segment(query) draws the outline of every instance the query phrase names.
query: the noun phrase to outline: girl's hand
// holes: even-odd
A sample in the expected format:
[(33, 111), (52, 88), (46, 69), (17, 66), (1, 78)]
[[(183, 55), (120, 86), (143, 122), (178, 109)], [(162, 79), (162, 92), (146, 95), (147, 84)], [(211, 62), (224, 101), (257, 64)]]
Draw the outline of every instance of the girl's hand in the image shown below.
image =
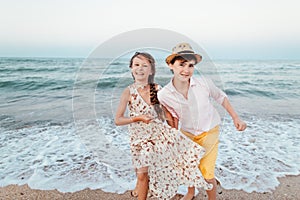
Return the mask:
[(153, 121), (153, 117), (148, 115), (142, 115), (135, 117), (137, 119), (133, 121), (141, 121), (147, 124), (151, 122), (152, 119)]
[(153, 117), (146, 115), (141, 115), (142, 119), (141, 117), (141, 121), (147, 124), (151, 122), (153, 119)]
[(244, 122), (238, 118), (235, 118), (237, 119), (233, 119), (235, 120), (233, 121), (235, 126), (238, 131), (244, 131), (245, 130), (247, 126), (245, 122)]

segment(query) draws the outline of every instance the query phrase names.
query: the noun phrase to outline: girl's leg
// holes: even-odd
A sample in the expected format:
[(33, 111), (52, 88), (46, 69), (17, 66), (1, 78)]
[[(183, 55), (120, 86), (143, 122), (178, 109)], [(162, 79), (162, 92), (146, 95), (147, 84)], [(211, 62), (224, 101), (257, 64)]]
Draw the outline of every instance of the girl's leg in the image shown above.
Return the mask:
[(193, 199), (195, 191), (195, 187), (188, 187), (188, 191), (187, 194), (180, 200), (189, 200)]
[(137, 173), (137, 181), (139, 185), (138, 186), (138, 200), (146, 200), (148, 192), (149, 179), (148, 176), (148, 167), (142, 167), (144, 168), (140, 168)]
[[(138, 196), (138, 190), (139, 182), (137, 178), (135, 189), (134, 187), (134, 190), (131, 191), (131, 196), (136, 197)], [(136, 174), (136, 178), (138, 176), (137, 169), (135, 169)]]

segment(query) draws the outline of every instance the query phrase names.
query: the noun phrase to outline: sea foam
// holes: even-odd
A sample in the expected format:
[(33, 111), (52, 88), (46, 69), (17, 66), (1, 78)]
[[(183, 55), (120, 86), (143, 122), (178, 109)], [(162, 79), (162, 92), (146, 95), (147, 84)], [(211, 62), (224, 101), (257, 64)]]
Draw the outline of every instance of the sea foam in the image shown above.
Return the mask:
[[(85, 121), (76, 124), (72, 123), (61, 125), (42, 124), (15, 130), (6, 130), (1, 127), (1, 160), (1, 173), (0, 186), (5, 186), (11, 184), (28, 184), (31, 188), (47, 190), (54, 189), (64, 192), (75, 192), (86, 188), (101, 189), (108, 192), (121, 193), (133, 188), (135, 184), (135, 174), (131, 164), (128, 133), (126, 127), (116, 127), (111, 118), (103, 117), (94, 122)], [(267, 192), (273, 190), (279, 183), (277, 178), (289, 175), (299, 175), (300, 169), (299, 153), (300, 149), (299, 140), (299, 119), (283, 119), (271, 118), (262, 120), (256, 117), (244, 116), (248, 123), (248, 129), (243, 132), (237, 132), (234, 128), (232, 122), (227, 118), (223, 121), (220, 138), (219, 152), (216, 169), (216, 175), (225, 189), (241, 189), (248, 192)]]

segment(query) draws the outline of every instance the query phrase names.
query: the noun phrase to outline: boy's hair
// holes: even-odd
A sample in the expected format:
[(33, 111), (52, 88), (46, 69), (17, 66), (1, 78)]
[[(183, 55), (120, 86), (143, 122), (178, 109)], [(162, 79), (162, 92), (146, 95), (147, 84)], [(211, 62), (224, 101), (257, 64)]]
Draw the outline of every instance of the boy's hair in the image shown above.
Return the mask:
[[(173, 58), (170, 62), (170, 64), (174, 65), (172, 64), (174, 64), (176, 60), (182, 61), (184, 62), (193, 60), (196, 61), (196, 57), (194, 55), (190, 54), (181, 54), (183, 55), (178, 55)], [(174, 72), (171, 68), (170, 70), (174, 75)]]
[(195, 56), (191, 54), (181, 54), (183, 55), (178, 55), (173, 58), (170, 62), (170, 64), (174, 64), (176, 60), (187, 61), (188, 61), (192, 60), (197, 61)]

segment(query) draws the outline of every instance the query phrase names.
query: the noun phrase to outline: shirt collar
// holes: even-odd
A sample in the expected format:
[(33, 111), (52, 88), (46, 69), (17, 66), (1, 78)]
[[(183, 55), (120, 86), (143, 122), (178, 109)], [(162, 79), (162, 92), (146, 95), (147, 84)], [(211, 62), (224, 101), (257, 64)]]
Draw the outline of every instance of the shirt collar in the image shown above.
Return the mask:
[(190, 87), (197, 85), (196, 84), (196, 82), (194, 78), (192, 76), (190, 79)]
[[(168, 89), (172, 92), (175, 92), (176, 90), (176, 89), (173, 84), (173, 79), (172, 77), (170, 81), (167, 85)], [(196, 84), (196, 82), (194, 78), (192, 76), (190, 79), (190, 87), (197, 85)]]

